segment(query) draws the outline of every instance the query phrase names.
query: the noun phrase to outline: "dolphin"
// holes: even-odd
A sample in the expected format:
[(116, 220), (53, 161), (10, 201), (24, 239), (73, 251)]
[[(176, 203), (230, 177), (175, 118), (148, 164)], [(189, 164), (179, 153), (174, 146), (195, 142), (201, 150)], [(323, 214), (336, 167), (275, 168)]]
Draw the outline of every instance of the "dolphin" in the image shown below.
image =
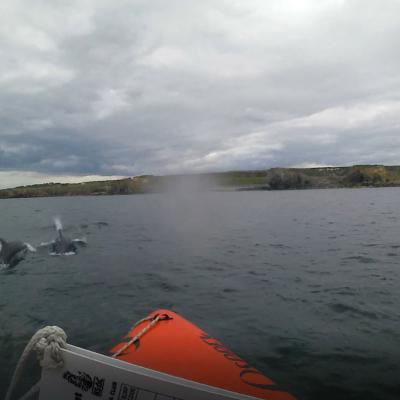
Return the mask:
[(20, 241), (16, 241), (8, 242), (0, 238), (0, 263), (7, 267), (13, 267), (23, 260), (25, 255), (29, 251), (33, 252), (37, 250), (28, 243), (24, 243)]
[(72, 239), (67, 236), (63, 235), (63, 228), (61, 222), (57, 217), (54, 221), (55, 223), (55, 227), (59, 235), (52, 241), (46, 243), (42, 243), (38, 246), (43, 247), (48, 247), (49, 249), (50, 255), (73, 255), (77, 253), (77, 248), (76, 244), (84, 245), (88, 244), (85, 239)]
[(50, 254), (55, 255), (63, 255), (76, 254), (77, 252), (77, 248), (74, 242), (71, 238), (64, 236), (62, 230), (58, 230), (58, 236), (50, 245)]

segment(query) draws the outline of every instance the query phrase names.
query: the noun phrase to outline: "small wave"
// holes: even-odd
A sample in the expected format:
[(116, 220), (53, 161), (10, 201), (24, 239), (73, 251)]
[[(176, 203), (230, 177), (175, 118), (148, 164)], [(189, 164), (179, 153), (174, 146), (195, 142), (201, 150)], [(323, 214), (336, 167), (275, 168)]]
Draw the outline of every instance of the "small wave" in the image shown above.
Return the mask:
[(224, 288), (222, 291), (226, 293), (231, 293), (238, 292), (238, 290), (233, 288)]
[(313, 290), (312, 293), (330, 293), (345, 296), (355, 296), (357, 293), (358, 292), (354, 289), (350, 287), (346, 286), (342, 287), (330, 288), (326, 288), (318, 290)]
[(257, 271), (251, 270), (247, 272), (249, 275), (258, 276), (266, 276), (267, 274), (266, 272), (262, 271)]
[(337, 252), (341, 250), (341, 248), (330, 248), (325, 251), (329, 252)]
[(97, 221), (99, 222), (95, 222), (94, 225), (98, 227), (100, 229), (104, 227), (110, 226), (108, 225), (110, 224), (104, 221)]
[(158, 287), (165, 292), (175, 292), (180, 290), (181, 288), (175, 285), (164, 281), (165, 282), (159, 282)]
[(328, 305), (330, 309), (331, 308), (334, 312), (342, 314), (345, 313), (351, 313), (363, 316), (375, 320), (379, 318), (377, 314), (374, 312), (362, 310), (353, 306), (348, 305), (341, 303), (336, 303)]
[(344, 257), (343, 260), (352, 260), (357, 261), (361, 263), (368, 264), (372, 263), (376, 263), (378, 261), (375, 259), (370, 257), (360, 256), (350, 256), (348, 257)]
[(291, 247), (283, 244), (270, 244), (269, 246), (274, 248), (283, 249), (291, 249)]

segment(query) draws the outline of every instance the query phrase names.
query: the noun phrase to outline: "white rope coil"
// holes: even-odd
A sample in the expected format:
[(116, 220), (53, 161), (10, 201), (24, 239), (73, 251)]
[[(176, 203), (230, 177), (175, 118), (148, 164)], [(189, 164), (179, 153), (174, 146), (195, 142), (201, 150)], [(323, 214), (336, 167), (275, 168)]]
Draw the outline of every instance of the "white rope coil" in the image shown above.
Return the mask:
[(39, 331), (40, 332), (39, 339), (34, 346), (34, 350), (36, 351), (38, 360), (43, 368), (57, 368), (63, 366), (63, 361), (61, 353), (61, 348), (65, 348), (67, 337), (66, 333), (60, 328), (56, 326), (49, 326)]
[(25, 348), (17, 364), (9, 387), (6, 395), (5, 400), (11, 400), (12, 394), (21, 375), (27, 360), (31, 352), (35, 349), (40, 365), (44, 368), (57, 368), (62, 366), (63, 362), (61, 352), (61, 348), (65, 348), (67, 337), (66, 333), (60, 328), (56, 326), (48, 326), (37, 331), (33, 336)]

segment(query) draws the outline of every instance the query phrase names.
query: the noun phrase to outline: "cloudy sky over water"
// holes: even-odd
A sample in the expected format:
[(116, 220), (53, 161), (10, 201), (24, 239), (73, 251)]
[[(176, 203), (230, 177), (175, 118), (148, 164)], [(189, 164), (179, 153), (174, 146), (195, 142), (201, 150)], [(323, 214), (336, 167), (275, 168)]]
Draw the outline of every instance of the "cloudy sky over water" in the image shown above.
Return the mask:
[(0, 5), (0, 187), (52, 180), (72, 181), (99, 177), (266, 168), (280, 166), (348, 165), (362, 163), (400, 164), (400, 0), (354, 0), (151, 0), (1, 0)]

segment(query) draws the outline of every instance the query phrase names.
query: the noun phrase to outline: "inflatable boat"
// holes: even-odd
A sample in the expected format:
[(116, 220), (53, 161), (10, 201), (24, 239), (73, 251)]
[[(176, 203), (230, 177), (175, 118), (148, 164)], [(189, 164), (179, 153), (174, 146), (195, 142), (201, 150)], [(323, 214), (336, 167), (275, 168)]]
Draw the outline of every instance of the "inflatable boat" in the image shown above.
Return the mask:
[[(42, 352), (44, 356), (42, 376), (37, 388), (40, 400), (221, 400), (236, 399), (295, 400), (295, 397), (281, 389), (269, 378), (240, 358), (221, 343), (181, 316), (171, 311), (161, 309), (153, 312), (137, 323), (121, 341), (111, 349), (109, 356), (99, 354), (67, 344), (55, 338), (55, 333), (38, 335), (48, 337), (45, 341), (47, 347)], [(22, 397), (26, 400), (33, 391)], [(50, 357), (55, 358), (55, 362), (49, 362)], [(37, 338), (36, 343), (44, 340)]]

